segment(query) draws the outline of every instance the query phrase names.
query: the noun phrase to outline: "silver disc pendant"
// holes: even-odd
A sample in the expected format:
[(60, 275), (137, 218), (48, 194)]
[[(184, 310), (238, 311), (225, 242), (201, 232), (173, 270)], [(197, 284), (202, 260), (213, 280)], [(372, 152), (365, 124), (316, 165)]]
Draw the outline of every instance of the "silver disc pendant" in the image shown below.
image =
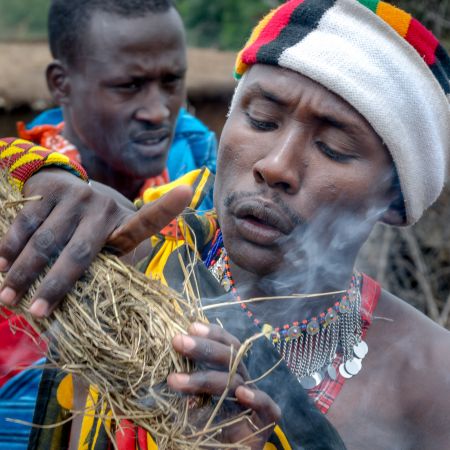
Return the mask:
[(327, 368), (327, 373), (331, 380), (333, 380), (333, 381), (337, 379), (337, 372), (334, 366), (330, 364)]
[(367, 355), (368, 351), (368, 346), (366, 342), (362, 340), (360, 342), (353, 347), (353, 351), (356, 357), (360, 359), (362, 359)]
[(313, 373), (314, 374), (304, 376), (304, 377), (298, 379), (303, 388), (308, 390), (314, 388), (319, 385), (322, 381), (323, 378), (322, 375), (317, 372)]
[(353, 376), (346, 371), (344, 363), (341, 363), (339, 367), (339, 371), (340, 375), (346, 379), (349, 379)]
[(360, 371), (362, 367), (362, 363), (360, 359), (358, 358), (354, 358), (351, 360), (349, 360), (345, 362), (345, 369), (349, 374), (353, 376), (358, 374)]

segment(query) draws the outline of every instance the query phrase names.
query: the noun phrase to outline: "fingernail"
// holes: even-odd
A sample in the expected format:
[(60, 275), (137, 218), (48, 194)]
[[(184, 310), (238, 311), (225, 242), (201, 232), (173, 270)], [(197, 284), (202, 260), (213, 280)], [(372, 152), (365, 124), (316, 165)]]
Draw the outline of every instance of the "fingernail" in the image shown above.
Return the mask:
[(210, 331), (208, 326), (204, 324), (199, 322), (196, 322), (191, 325), (191, 329), (196, 335), (204, 337), (208, 336), (209, 332)]
[(29, 311), (33, 316), (38, 317), (45, 317), (48, 315), (49, 307), (48, 303), (45, 299), (37, 298), (33, 303), (29, 309)]
[(182, 336), (182, 342), (183, 348), (185, 351), (189, 351), (195, 348), (196, 344), (195, 340), (192, 338), (188, 336)]
[(14, 300), (16, 299), (16, 291), (9, 287), (6, 287), (1, 291), (0, 296), (0, 302), (4, 304), (5, 305), (10, 306), (14, 304)]
[(186, 385), (188, 384), (190, 380), (190, 376), (186, 374), (178, 373), (177, 374), (173, 374), (171, 375), (172, 381), (176, 382), (178, 384), (182, 385)]
[(249, 400), (250, 401), (254, 400), (255, 396), (255, 393), (250, 389), (246, 387), (240, 386), (239, 389), (239, 393), (245, 397), (245, 399)]
[(0, 257), (0, 272), (4, 272), (8, 270), (9, 264), (8, 260), (6, 258), (2, 257)]

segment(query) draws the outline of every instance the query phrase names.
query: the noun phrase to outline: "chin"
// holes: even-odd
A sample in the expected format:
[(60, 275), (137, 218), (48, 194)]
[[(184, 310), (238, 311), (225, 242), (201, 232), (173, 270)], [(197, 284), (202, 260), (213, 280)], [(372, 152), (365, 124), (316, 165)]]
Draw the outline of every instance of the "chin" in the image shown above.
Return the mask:
[(128, 172), (129, 176), (136, 178), (146, 179), (157, 176), (161, 175), (166, 168), (166, 158), (157, 158), (157, 159), (152, 160), (151, 166), (147, 160), (145, 163), (129, 165), (128, 168)]
[(231, 260), (242, 269), (261, 277), (277, 271), (282, 266), (283, 258), (280, 249), (257, 246), (246, 241), (236, 240), (230, 248), (226, 247)]

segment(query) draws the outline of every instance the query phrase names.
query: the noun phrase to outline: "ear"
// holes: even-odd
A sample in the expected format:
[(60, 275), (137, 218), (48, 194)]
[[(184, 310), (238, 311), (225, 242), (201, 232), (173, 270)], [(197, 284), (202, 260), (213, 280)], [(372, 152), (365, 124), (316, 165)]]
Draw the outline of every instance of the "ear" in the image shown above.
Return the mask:
[(54, 101), (59, 105), (67, 104), (69, 102), (71, 89), (70, 84), (70, 79), (67, 68), (65, 64), (58, 60), (54, 60), (53, 62), (48, 65), (46, 72), (46, 77), (48, 88), (51, 94)]

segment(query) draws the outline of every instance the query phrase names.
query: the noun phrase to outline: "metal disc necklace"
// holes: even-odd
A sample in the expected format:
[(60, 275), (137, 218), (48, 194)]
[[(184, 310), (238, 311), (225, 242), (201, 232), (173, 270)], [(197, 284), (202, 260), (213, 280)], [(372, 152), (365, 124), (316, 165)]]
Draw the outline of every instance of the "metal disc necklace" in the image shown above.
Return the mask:
[[(232, 278), (229, 262), (229, 258), (223, 245), (222, 235), (219, 229), (204, 263), (209, 270), (226, 291), (232, 293), (236, 301), (240, 303), (242, 310), (253, 323), (263, 331), (266, 336), (282, 357), (291, 371), (305, 389), (314, 389), (326, 378), (337, 379), (337, 372), (346, 379), (352, 378), (362, 370), (362, 362), (368, 351), (368, 346), (362, 339), (361, 295), (361, 274), (354, 272), (350, 284), (345, 294), (329, 308), (316, 316), (275, 327), (271, 324), (261, 322), (241, 299)], [(342, 361), (336, 370), (334, 362), (339, 355)]]

